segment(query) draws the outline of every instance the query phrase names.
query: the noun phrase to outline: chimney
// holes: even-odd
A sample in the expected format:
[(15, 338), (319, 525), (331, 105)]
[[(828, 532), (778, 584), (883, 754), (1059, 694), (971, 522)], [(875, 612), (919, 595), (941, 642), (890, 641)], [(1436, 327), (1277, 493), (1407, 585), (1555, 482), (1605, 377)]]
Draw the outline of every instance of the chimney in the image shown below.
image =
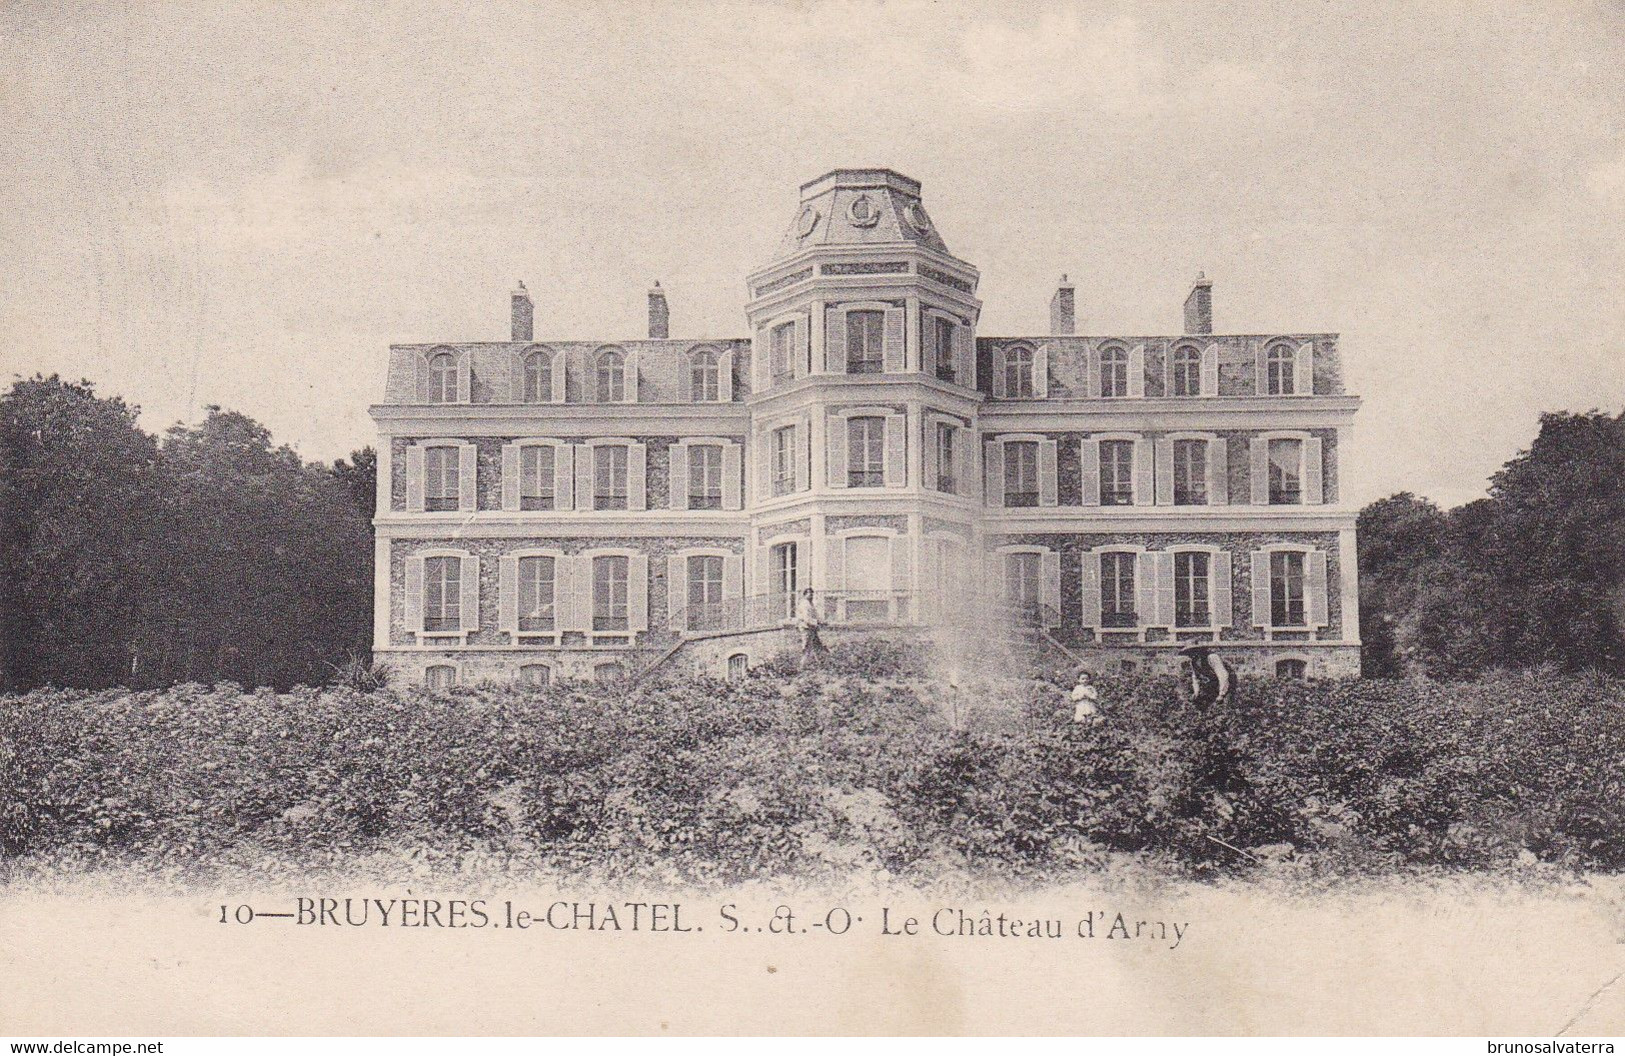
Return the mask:
[(665, 293), (657, 279), (648, 293), (648, 338), (669, 338), (669, 309)]
[(1184, 304), (1184, 333), (1191, 335), (1207, 335), (1213, 333), (1212, 310), (1212, 282), (1206, 279), (1204, 273), (1200, 272)]
[(1075, 289), (1064, 273), (1050, 302), (1050, 331), (1052, 335), (1072, 335), (1076, 333), (1075, 303)]
[(533, 341), (533, 303), (523, 281), (519, 281), (511, 297), (511, 341), (527, 343)]

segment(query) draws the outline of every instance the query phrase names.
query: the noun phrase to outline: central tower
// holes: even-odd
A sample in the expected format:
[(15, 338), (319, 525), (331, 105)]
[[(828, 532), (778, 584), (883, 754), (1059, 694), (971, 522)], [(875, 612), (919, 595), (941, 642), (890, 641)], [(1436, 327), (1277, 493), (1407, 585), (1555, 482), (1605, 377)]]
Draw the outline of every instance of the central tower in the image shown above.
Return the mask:
[(746, 311), (752, 337), (750, 593), (788, 607), (790, 595), (809, 585), (828, 598), (828, 619), (855, 622), (915, 622), (962, 593), (976, 532), (978, 465), (974, 427), (978, 402), (975, 346), (977, 270), (951, 253), (926, 211), (919, 182), (886, 169), (837, 169), (801, 186), (799, 205), (774, 261), (750, 275)]

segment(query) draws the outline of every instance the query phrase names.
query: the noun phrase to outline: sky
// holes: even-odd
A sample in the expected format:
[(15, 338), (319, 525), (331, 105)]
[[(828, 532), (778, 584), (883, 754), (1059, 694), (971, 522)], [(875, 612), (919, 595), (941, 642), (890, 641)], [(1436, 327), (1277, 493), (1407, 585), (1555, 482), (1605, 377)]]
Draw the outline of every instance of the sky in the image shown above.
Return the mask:
[(389, 343), (507, 338), (509, 289), (522, 278), (535, 296), (538, 339), (632, 338), (645, 332), (645, 289), (658, 278), (671, 296), (673, 336), (743, 336), (744, 274), (767, 261), (795, 212), (797, 185), (835, 166), (889, 166), (923, 181), (925, 204), (953, 252), (981, 269), (982, 335), (1045, 333), (1048, 299), (1062, 272), (1077, 284), (1081, 333), (1177, 333), (1183, 296), (1199, 269), (1213, 280), (1217, 332), (1340, 332), (1348, 389), (1364, 398), (1344, 467), (1347, 502), (1408, 490), (1450, 506), (1482, 495), (1490, 474), (1532, 440), (1541, 411), (1625, 410), (1625, 5), (1614, 3), (1245, 4), (655, 3), (8, 3), (0, 13), (0, 376), (59, 373), (140, 405), (145, 429), (198, 420), (212, 403), (249, 413), (309, 459), (335, 459), (374, 439), (366, 407), (380, 399)]

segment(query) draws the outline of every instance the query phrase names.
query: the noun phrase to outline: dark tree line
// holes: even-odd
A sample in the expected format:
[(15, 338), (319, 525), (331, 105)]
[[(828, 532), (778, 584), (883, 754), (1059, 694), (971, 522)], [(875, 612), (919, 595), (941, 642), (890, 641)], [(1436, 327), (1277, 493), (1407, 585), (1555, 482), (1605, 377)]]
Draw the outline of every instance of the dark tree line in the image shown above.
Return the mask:
[(330, 466), (306, 463), (288, 446), (273, 446), (268, 430), (245, 416), (213, 407), (198, 427), (174, 426), (160, 439), (138, 428), (136, 408), (52, 376), (18, 381), (0, 402), (0, 686), (156, 686), (192, 680), (280, 686), (328, 681), (342, 664), (368, 647), (371, 600), (371, 517), (375, 458), (368, 448)]
[(1437, 677), (1467, 677), (1490, 668), (1524, 668), (1546, 664), (1569, 670), (1589, 668), (1625, 674), (1625, 414), (1613, 417), (1595, 411), (1587, 414), (1545, 414), (1536, 441), (1493, 476), (1489, 496), (1448, 511), (1406, 492), (1366, 506), (1358, 521), (1365, 674), (1381, 676), (1422, 673)]

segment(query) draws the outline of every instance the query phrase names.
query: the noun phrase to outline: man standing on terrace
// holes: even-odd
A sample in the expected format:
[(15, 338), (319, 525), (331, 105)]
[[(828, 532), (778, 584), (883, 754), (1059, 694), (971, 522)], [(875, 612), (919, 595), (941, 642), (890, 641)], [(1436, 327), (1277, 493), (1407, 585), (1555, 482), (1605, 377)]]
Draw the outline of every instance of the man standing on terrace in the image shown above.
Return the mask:
[(814, 591), (810, 586), (803, 589), (797, 604), (795, 622), (802, 634), (802, 645), (801, 664), (803, 668), (810, 666), (825, 649), (819, 635), (821, 618), (814, 600)]

